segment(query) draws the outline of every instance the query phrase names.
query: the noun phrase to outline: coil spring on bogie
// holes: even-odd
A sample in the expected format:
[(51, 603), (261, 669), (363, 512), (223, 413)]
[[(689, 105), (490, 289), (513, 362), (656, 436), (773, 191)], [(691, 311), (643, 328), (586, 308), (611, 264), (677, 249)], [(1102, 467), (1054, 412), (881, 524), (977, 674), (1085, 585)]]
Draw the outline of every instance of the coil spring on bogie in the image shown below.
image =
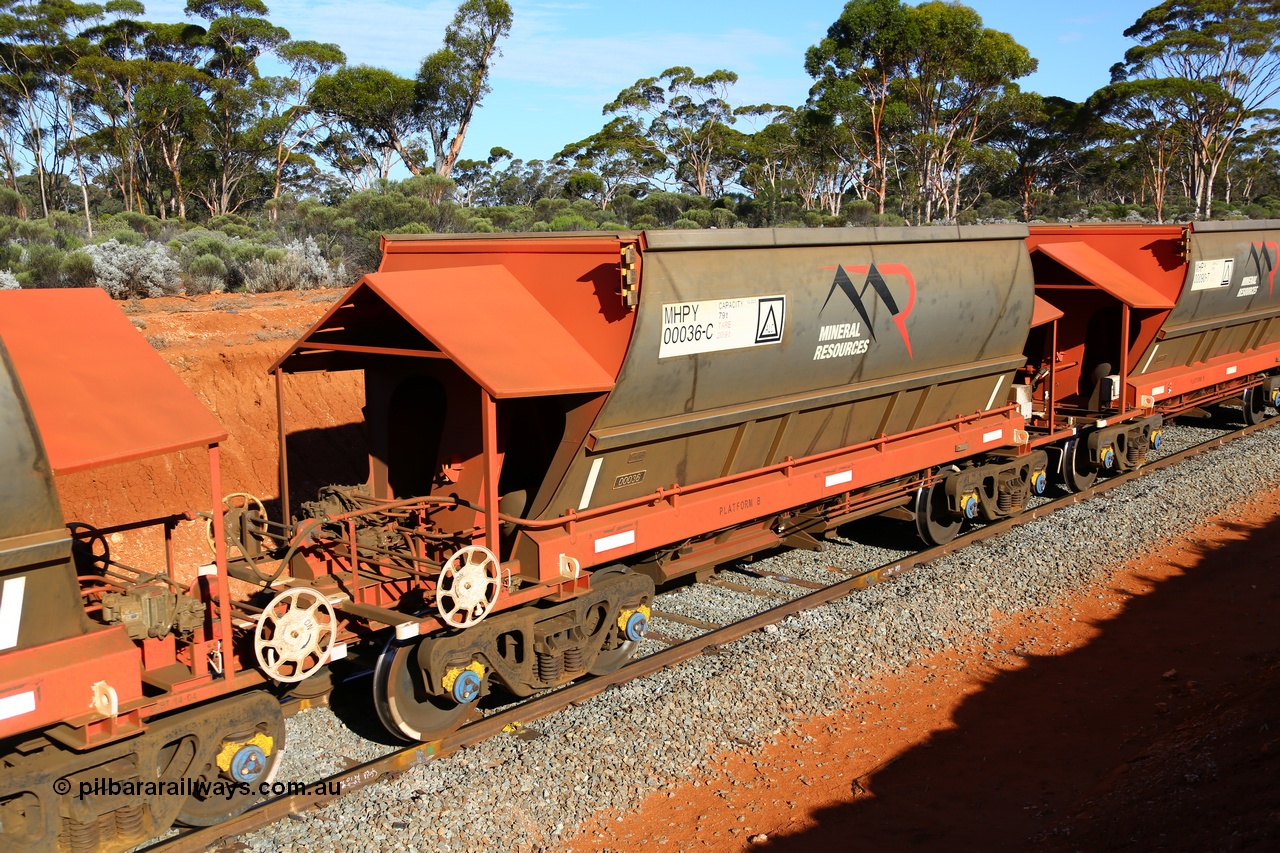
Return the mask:
[(120, 837), (128, 839), (144, 837), (144, 830), (145, 804), (139, 803), (121, 807), (115, 811), (115, 830)]
[(1148, 443), (1145, 438), (1141, 440), (1131, 440), (1126, 447), (1126, 456), (1128, 464), (1132, 466), (1139, 465), (1145, 458), (1148, 448)]
[(584, 656), (583, 649), (579, 647), (565, 649), (563, 660), (564, 670), (572, 673), (581, 672), (585, 666), (583, 666)]
[(114, 839), (117, 835), (117, 825), (114, 812), (107, 812), (99, 815), (97, 819), (100, 844)]
[(1002, 513), (1012, 512), (1018, 499), (1023, 497), (1024, 485), (1017, 475), (1003, 478), (999, 481), (997, 497), (997, 509)]
[(97, 820), (86, 822), (77, 821), (67, 818), (62, 818), (62, 826), (57, 841), (59, 850), (74, 853), (89, 853), (99, 846), (99, 825)]
[(545, 683), (553, 683), (558, 680), (563, 670), (563, 658), (550, 653), (536, 652), (538, 678)]

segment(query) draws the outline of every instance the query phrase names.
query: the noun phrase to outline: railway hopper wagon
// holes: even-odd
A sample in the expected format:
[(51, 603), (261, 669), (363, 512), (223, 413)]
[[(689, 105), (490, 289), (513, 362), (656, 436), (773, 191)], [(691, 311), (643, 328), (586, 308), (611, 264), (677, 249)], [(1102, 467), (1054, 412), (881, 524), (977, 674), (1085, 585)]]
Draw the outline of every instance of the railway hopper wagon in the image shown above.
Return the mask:
[(1053, 465), (1069, 490), (1088, 488), (1100, 472), (1126, 471), (1141, 465), (1152, 446), (1158, 447), (1164, 417), (1205, 413), (1204, 408), (1219, 403), (1240, 403), (1247, 424), (1257, 423), (1280, 402), (1280, 295), (1274, 291), (1280, 221), (1197, 222), (1186, 225), (1073, 225), (1031, 226), (1028, 242), (1038, 298), (1055, 309), (1029, 336), (1021, 399), (1032, 398), (1032, 429), (1043, 435), (1070, 435), (1066, 440), (1047, 439)]
[(250, 551), (229, 566), (233, 576), (315, 589), (357, 632), (382, 630), (374, 681), (375, 705), (387, 728), (408, 739), (429, 739), (457, 725), (477, 697), (496, 687), (518, 696), (622, 665), (643, 635), (654, 585), (777, 545), (819, 547), (822, 532), (851, 519), (892, 509), (913, 515), (926, 538), (951, 538), (965, 517), (991, 519), (1019, 512), (1045, 475), (1047, 452), (1029, 447), (1024, 415), (1008, 399), (1034, 313), (1033, 281), (1022, 227), (949, 228), (384, 238), (382, 269), (363, 278), (278, 361), (276, 380), (300, 371), (364, 371), (370, 478), (358, 486), (334, 486), (300, 508), (299, 528), (288, 543), (246, 533)]

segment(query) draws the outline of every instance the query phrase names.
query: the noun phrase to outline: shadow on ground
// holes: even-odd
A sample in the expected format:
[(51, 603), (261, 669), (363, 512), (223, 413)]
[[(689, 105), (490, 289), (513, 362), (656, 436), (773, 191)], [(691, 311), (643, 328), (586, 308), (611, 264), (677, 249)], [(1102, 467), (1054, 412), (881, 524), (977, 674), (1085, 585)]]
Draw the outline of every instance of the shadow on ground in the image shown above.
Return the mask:
[(1280, 696), (1280, 575), (1275, 554), (1280, 543), (1280, 518), (1238, 541), (1191, 544), (1178, 560), (1186, 573), (1155, 583), (1155, 590), (1130, 600), (1118, 617), (1097, 624), (1102, 633), (1081, 649), (1059, 656), (1026, 655), (1022, 669), (996, 671), (984, 688), (964, 701), (949, 728), (860, 779), (844, 793), (845, 803), (812, 814), (817, 826), (792, 834), (773, 834), (762, 848), (773, 851), (878, 850), (998, 851), (1005, 850), (1215, 850), (1280, 849)]

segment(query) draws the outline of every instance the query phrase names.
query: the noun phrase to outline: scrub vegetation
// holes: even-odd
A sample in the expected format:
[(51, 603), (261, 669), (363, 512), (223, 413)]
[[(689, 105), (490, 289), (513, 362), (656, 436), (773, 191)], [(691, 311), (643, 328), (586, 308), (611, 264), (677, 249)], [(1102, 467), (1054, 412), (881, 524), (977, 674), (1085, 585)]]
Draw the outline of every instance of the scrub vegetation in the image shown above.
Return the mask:
[(873, 226), (954, 223), (1280, 217), (1275, 97), (1280, 91), (1280, 9), (1264, 0), (1168, 0), (1149, 9), (1124, 33), (1134, 44), (1111, 70), (1111, 83), (1080, 104), (1019, 87), (1037, 62), (1013, 35), (986, 28), (976, 11), (959, 3), (851, 0), (820, 41), (797, 59), (814, 81), (805, 104), (744, 106), (735, 99), (736, 72), (676, 66), (635, 82), (602, 107), (602, 129), (545, 160), (524, 160), (501, 146), (480, 160), (461, 157), (467, 132), (514, 19), (507, 0), (465, 0), (413, 79), (371, 66), (349, 65), (339, 45), (295, 40), (272, 20), (264, 0), (189, 0), (183, 22), (150, 22), (139, 0), (0, 2), (0, 288), (101, 286), (117, 298), (227, 290), (264, 291), (347, 284), (379, 263), (378, 234), (684, 228)]

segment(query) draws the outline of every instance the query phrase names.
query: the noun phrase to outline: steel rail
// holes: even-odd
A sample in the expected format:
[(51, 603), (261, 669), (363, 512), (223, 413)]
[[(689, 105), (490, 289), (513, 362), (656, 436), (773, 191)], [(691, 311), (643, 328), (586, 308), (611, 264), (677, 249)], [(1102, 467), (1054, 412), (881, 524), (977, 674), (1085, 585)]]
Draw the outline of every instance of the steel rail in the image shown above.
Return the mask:
[(312, 783), (307, 788), (337, 789), (341, 793), (308, 793), (282, 796), (262, 803), (216, 826), (185, 830), (141, 849), (145, 853), (201, 853), (222, 839), (253, 831), (308, 809), (324, 805), (354, 791), (498, 735), (509, 726), (522, 725), (597, 696), (609, 688), (675, 666), (763, 628), (950, 555), (1165, 468), (1270, 427), (1280, 426), (1280, 417), (1220, 435), (1084, 489), (966, 533), (947, 544), (927, 549), (870, 570), (860, 571), (839, 582), (635, 660), (609, 674), (579, 680), (467, 724), (442, 740), (408, 746)]

